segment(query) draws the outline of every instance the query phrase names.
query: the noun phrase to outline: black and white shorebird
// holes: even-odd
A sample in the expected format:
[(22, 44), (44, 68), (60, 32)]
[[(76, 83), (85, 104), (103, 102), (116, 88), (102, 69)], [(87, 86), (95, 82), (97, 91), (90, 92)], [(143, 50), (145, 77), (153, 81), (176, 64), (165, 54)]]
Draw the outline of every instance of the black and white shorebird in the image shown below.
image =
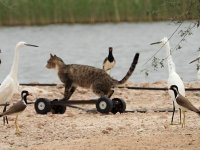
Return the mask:
[[(14, 56), (12, 65), (11, 69), (9, 73), (2, 82), (0, 86), (0, 103), (1, 105), (5, 104), (3, 111), (4, 113), (6, 110), (6, 105), (11, 99), (14, 93), (18, 93), (19, 91), (18, 73), (19, 63), (20, 58), (19, 56), (20, 48), (28, 46), (34, 47), (38, 47), (38, 46), (26, 43), (26, 42), (21, 41), (16, 44)], [(6, 121), (8, 125), (8, 122), (7, 117), (3, 117), (3, 119), (4, 125)]]
[(179, 90), (177, 86), (176, 85), (172, 85), (170, 88), (170, 90), (171, 90), (173, 91), (175, 96), (176, 102), (181, 109), (181, 113), (183, 114), (183, 119), (181, 123), (183, 128), (184, 126), (185, 128), (185, 112), (188, 110), (192, 111), (196, 113), (200, 116), (200, 110), (195, 107), (190, 101), (179, 93)]
[(19, 113), (23, 112), (26, 108), (27, 106), (27, 96), (30, 95), (31, 95), (28, 91), (24, 90), (21, 92), (21, 100), (19, 102), (15, 103), (6, 111), (0, 114), (0, 117), (6, 116), (14, 114), (16, 114), (15, 124), (16, 130), (16, 134), (20, 134), (20, 132), (18, 124), (18, 117)]
[(109, 47), (109, 53), (107, 57), (105, 59), (103, 63), (103, 70), (105, 70), (109, 75), (111, 70), (114, 66), (115, 66), (116, 62), (112, 53), (113, 49), (112, 47)]
[[(171, 53), (171, 50), (168, 38), (166, 37), (164, 37), (161, 41), (153, 43), (151, 43), (151, 45), (156, 44), (162, 44), (162, 45), (165, 49), (166, 50), (166, 54), (168, 70), (168, 78), (167, 85), (169, 89), (171, 86), (172, 85), (177, 85), (179, 89), (180, 94), (184, 96), (185, 96), (185, 89), (184, 84), (182, 80), (176, 71), (175, 63), (173, 61)], [(168, 90), (168, 92), (173, 102), (173, 111), (171, 120), (171, 124), (173, 124), (173, 122), (176, 104), (175, 101), (175, 97), (174, 93), (170, 90)], [(181, 122), (181, 111), (179, 107), (180, 115), (180, 124)]]

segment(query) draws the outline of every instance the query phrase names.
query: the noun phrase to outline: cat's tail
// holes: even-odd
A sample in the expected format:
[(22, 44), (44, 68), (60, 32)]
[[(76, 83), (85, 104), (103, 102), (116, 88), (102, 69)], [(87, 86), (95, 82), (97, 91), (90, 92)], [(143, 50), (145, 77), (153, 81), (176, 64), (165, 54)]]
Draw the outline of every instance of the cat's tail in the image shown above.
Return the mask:
[(118, 81), (118, 85), (123, 84), (127, 81), (134, 71), (138, 61), (139, 57), (139, 53), (136, 53), (132, 63), (127, 73), (122, 80)]

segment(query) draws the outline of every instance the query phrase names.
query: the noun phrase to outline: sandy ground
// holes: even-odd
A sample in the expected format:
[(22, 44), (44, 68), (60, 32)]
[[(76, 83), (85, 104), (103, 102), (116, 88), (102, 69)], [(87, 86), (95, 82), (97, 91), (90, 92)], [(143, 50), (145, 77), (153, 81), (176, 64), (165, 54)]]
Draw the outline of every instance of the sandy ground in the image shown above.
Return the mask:
[[(141, 113), (137, 112), (133, 113), (126, 113), (113, 115), (111, 113), (107, 115), (101, 114), (95, 111), (95, 106), (93, 105), (80, 105), (80, 107), (94, 111), (90, 112), (72, 108), (68, 108), (64, 114), (54, 114), (40, 115), (36, 113), (33, 105), (29, 105), (25, 111), (19, 116), (19, 122), (21, 130), (21, 135), (15, 135), (15, 128), (14, 124), (15, 116), (9, 116), (9, 124), (4, 126), (2, 121), (0, 125), (0, 150), (18, 149), (23, 150), (51, 150), (82, 149), (91, 150), (95, 149), (102, 150), (113, 150), (146, 149), (200, 149), (200, 119), (198, 115), (192, 112), (187, 112), (186, 117), (186, 127), (182, 129), (179, 123), (179, 113), (175, 112), (175, 123), (178, 125), (170, 125), (171, 116), (172, 112), (153, 112), (154, 109), (167, 109), (172, 108), (172, 102), (170, 99), (167, 91), (149, 91), (120, 89), (116, 89), (113, 97), (123, 98), (126, 102), (127, 106), (127, 110), (142, 109), (144, 108), (148, 110), (147, 113)], [(34, 97), (29, 97), (30, 101), (34, 101), (36, 98), (45, 97), (51, 99), (62, 98), (64, 88), (62, 86), (50, 87), (35, 87), (23, 86), (22, 89), (26, 89), (34, 95)], [(71, 99), (89, 99), (97, 97), (90, 91), (79, 88), (74, 94)], [(200, 96), (200, 91), (187, 91), (186, 94), (193, 104), (199, 108), (200, 104), (199, 98)], [(166, 87), (166, 83), (162, 81), (154, 83), (142, 83), (138, 84), (128, 83), (128, 86), (157, 87)], [(199, 87), (200, 83), (187, 83), (185, 87)], [(13, 102), (15, 102), (21, 98), (17, 93), (13, 98)]]

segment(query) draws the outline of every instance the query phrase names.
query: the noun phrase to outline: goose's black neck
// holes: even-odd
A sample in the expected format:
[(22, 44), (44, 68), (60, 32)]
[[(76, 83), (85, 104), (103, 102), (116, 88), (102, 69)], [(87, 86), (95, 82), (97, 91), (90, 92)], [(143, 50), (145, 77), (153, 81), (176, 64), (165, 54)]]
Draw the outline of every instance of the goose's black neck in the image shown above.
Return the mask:
[(113, 53), (112, 55), (112, 50), (109, 50), (108, 60), (111, 62), (115, 61), (114, 60)]

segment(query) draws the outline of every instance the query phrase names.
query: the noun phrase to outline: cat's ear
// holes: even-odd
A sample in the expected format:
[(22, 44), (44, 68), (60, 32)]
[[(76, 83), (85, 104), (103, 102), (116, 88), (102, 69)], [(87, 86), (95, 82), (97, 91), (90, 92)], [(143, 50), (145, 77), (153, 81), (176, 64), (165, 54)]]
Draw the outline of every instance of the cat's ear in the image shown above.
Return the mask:
[(50, 57), (53, 58), (53, 56), (50, 52)]
[(55, 54), (54, 57), (57, 57)]

